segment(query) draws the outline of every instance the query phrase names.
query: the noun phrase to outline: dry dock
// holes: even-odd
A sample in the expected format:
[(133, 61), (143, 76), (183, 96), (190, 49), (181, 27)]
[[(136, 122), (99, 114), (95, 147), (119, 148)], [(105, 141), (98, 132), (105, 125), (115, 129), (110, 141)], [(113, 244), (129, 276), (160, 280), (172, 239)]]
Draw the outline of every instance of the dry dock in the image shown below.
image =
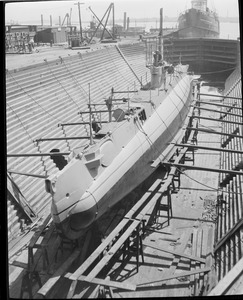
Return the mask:
[[(179, 144), (173, 145), (176, 154), (167, 162), (158, 159), (151, 167), (158, 165), (158, 169), (141, 190), (133, 193), (110, 211), (81, 238), (73, 243), (58, 236), (49, 216), (49, 199), (47, 195), (38, 193), (43, 189), (41, 179), (23, 180), (23, 175), (12, 172), (12, 176), (21, 190), (27, 190), (22, 195), (37, 215), (20, 235), (9, 240), (9, 296), (15, 298), (77, 298), (112, 297), (116, 298), (131, 297), (159, 297), (242, 294), (242, 236), (243, 232), (242, 215), (243, 200), (242, 195), (243, 182), (242, 165), (242, 98), (240, 69), (236, 69), (227, 80), (223, 97), (217, 90), (204, 86), (200, 87), (200, 93), (196, 94), (188, 125), (184, 128), (186, 137)], [(131, 81), (133, 86), (138, 83), (141, 77), (145, 80), (146, 68), (138, 66), (145, 54), (139, 44), (121, 46), (121, 52), (114, 47), (106, 48), (97, 52), (95, 56), (91, 52), (72, 58), (41, 63), (37, 67), (7, 72), (7, 121), (9, 154), (14, 150), (24, 154), (27, 148), (32, 153), (45, 152), (51, 146), (35, 145), (31, 140), (41, 136), (42, 125), (47, 119), (50, 130), (49, 135), (76, 134), (75, 129), (71, 129), (61, 132), (60, 128), (54, 126), (57, 122), (54, 117), (64, 118), (56, 105), (61, 102), (67, 113), (75, 120), (74, 112), (77, 108), (75, 103), (65, 107), (65, 97), (76, 102), (81, 91), (77, 84), (84, 75), (97, 84), (93, 97), (99, 100), (99, 93), (104, 94), (102, 84), (112, 85), (116, 83), (116, 76), (121, 79), (119, 83), (121, 89)], [(20, 166), (25, 166), (25, 173), (33, 172), (44, 175), (47, 169), (52, 171), (55, 167), (49, 158), (41, 159), (31, 157), (26, 159), (20, 156), (15, 159), (8, 157), (8, 168), (20, 170)], [(66, 144), (59, 142), (62, 151), (70, 151), (76, 142)], [(75, 77), (67, 83), (65, 76), (68, 70)], [(24, 147), (17, 144), (14, 138), (18, 132)], [(106, 79), (97, 75), (97, 68), (103, 75), (108, 74)], [(101, 61), (101, 67), (94, 66), (97, 59)], [(35, 184), (35, 189), (28, 193), (31, 184)], [(106, 66), (108, 61), (113, 61), (108, 71)], [(58, 85), (53, 83), (58, 77)], [(36, 103), (38, 94), (40, 102)], [(30, 129), (35, 123), (35, 129)], [(9, 222), (13, 219), (10, 214)]]

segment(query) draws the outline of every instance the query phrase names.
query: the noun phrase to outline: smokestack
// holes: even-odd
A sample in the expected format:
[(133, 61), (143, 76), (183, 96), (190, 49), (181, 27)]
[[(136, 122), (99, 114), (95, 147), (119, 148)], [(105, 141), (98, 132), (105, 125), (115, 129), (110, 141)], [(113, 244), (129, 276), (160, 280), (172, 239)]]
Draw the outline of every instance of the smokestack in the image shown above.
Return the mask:
[(127, 30), (129, 30), (129, 26), (130, 20), (128, 16), (127, 21)]
[(123, 26), (124, 32), (126, 29), (126, 12), (124, 12), (124, 17)]
[(50, 14), (50, 25), (52, 28), (52, 16)]
[(41, 13), (41, 26), (43, 26), (43, 15)]

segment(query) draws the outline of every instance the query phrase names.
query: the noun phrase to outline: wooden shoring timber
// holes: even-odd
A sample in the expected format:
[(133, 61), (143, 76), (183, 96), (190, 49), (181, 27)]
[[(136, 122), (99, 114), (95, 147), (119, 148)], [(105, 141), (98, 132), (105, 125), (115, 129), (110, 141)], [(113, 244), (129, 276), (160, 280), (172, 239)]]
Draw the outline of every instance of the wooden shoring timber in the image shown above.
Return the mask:
[[(181, 258), (180, 256), (176, 256), (173, 260), (171, 265), (169, 269), (165, 271), (161, 279), (159, 280), (166, 281), (165, 284), (167, 284), (167, 280), (176, 278), (179, 276), (175, 277), (173, 276), (177, 276), (174, 274), (176, 270)], [(178, 249), (179, 252), (184, 252), (186, 247), (187, 247), (188, 242), (191, 236), (192, 231), (191, 229), (187, 229), (182, 239), (181, 238), (181, 243)]]
[(241, 117), (242, 117), (242, 115), (228, 112), (229, 111), (221, 111), (213, 109), (203, 107), (196, 105), (191, 106), (200, 110), (210, 111), (213, 112), (221, 114), (234, 116)]
[(41, 156), (55, 156), (64, 155), (68, 155), (71, 153), (69, 152), (51, 152), (49, 153), (9, 153), (8, 152), (7, 157), (24, 157)]
[[(79, 260), (82, 264), (87, 254), (88, 248), (89, 248), (92, 236), (92, 232), (93, 231), (89, 230), (85, 237), (84, 245), (81, 253), (80, 260)], [(72, 281), (67, 295), (67, 299), (68, 299), (72, 298), (75, 291), (75, 289), (77, 285), (78, 281)]]
[(70, 277), (69, 279), (72, 280), (77, 280), (90, 266), (100, 255), (107, 247), (119, 234), (130, 223), (130, 219), (135, 213), (148, 199), (150, 197), (159, 189), (161, 183), (161, 179), (158, 179), (143, 196), (135, 205), (132, 209), (126, 216), (128, 218), (124, 218), (109, 235), (97, 248), (85, 261)]
[(204, 117), (200, 116), (192, 116), (195, 120), (195, 118), (205, 120), (215, 121), (217, 122), (228, 123), (238, 125), (242, 125), (242, 122), (238, 122), (225, 120), (217, 118)]
[(140, 224), (140, 221), (136, 220), (135, 219), (127, 229), (120, 237), (111, 248), (107, 253), (98, 263), (93, 269), (83, 280), (88, 282), (92, 282), (102, 269), (111, 259), (114, 255), (121, 247), (125, 242), (137, 228)]
[[(213, 263), (213, 249), (214, 235), (214, 231), (213, 227), (209, 227), (208, 230), (208, 235), (206, 249), (206, 262), (205, 267), (212, 267)], [(203, 296), (206, 296), (211, 289), (212, 287), (215, 283), (215, 277), (213, 273), (214, 271), (212, 268), (211, 272), (210, 272), (204, 276), (204, 285)]]
[(230, 149), (220, 148), (213, 147), (201, 146), (193, 144), (186, 144), (180, 143), (176, 143), (173, 145), (180, 147), (185, 147), (189, 148), (200, 149), (214, 151), (225, 152), (232, 153), (243, 154), (243, 151), (239, 150)]
[[(192, 255), (196, 256), (197, 246), (197, 240), (198, 232), (198, 228), (193, 228), (192, 241), (192, 247), (191, 252), (192, 250)], [(195, 287), (196, 283), (195, 276), (196, 275), (192, 274), (190, 276), (190, 295), (193, 296), (195, 295)], [(190, 269), (191, 271), (195, 271), (196, 267), (196, 263), (195, 261), (191, 261), (190, 264)]]
[(210, 96), (224, 98), (221, 100), (226, 99), (235, 99), (242, 100), (242, 97), (227, 96), (221, 95), (207, 94), (202, 93), (198, 93), (198, 95), (203, 96)]
[(190, 165), (174, 163), (166, 162), (163, 163), (163, 165), (168, 166), (179, 168), (189, 169), (194, 170), (202, 171), (206, 171), (220, 173), (227, 173), (235, 175), (243, 175), (243, 172), (231, 170), (227, 170), (221, 169), (211, 168), (199, 166)]
[(236, 264), (219, 282), (211, 291), (207, 296), (225, 295), (230, 288), (239, 277), (242, 273), (243, 267), (243, 256)]
[[(126, 282), (127, 283), (123, 282), (113, 281), (111, 280), (98, 278), (96, 277), (89, 281), (86, 276), (82, 275), (81, 274), (77, 280), (80, 281), (84, 281), (88, 282), (92, 284), (100, 285), (115, 288), (125, 290), (135, 291), (136, 289), (136, 285)], [(70, 279), (71, 273), (67, 273), (65, 276), (65, 277)]]
[[(83, 125), (90, 125), (90, 122), (76, 122), (72, 123), (61, 123), (57, 125), (59, 126), (68, 126)], [(99, 120), (95, 121), (97, 123), (108, 123), (108, 121), (97, 121)]]
[(176, 256), (183, 257), (187, 258), (194, 261), (198, 261), (202, 263), (205, 263), (205, 259), (191, 255), (185, 254), (182, 252), (170, 250), (164, 247), (159, 246), (156, 246), (155, 248), (154, 243), (148, 242), (143, 242), (143, 245), (147, 247), (148, 247), (164, 252), (170, 253)]
[(71, 140), (86, 139), (90, 139), (90, 136), (83, 136), (79, 137), (60, 137), (46, 138), (42, 138), (34, 140), (34, 142), (50, 141), (61, 140)]
[[(208, 264), (207, 255), (207, 247), (208, 235), (209, 231), (207, 226), (206, 226), (202, 228), (202, 240), (201, 253), (201, 257), (205, 257), (205, 265), (204, 265), (201, 263), (200, 267), (203, 268), (205, 266), (205, 267), (209, 267), (212, 266)], [(196, 288), (195, 296), (198, 296), (202, 294), (204, 286), (205, 276), (199, 280), (199, 285), (197, 290)]]
[(203, 273), (207, 273), (211, 271), (211, 268), (209, 267), (205, 267), (205, 268), (193, 270), (191, 271), (187, 271), (176, 274), (166, 275), (158, 280), (153, 282), (153, 283), (145, 283), (138, 285), (147, 285), (147, 284), (152, 286), (155, 287), (154, 283), (156, 282), (169, 281), (167, 280), (174, 279), (182, 277), (186, 277), (192, 275)]
[(59, 279), (66, 271), (80, 254), (80, 250), (75, 250), (68, 258), (56, 271), (50, 279), (39, 289), (37, 293), (43, 295), (44, 297)]
[(200, 128), (193, 127), (190, 127), (186, 129), (195, 130), (201, 132), (203, 132), (211, 134), (216, 134), (224, 136), (228, 136), (233, 138), (234, 137), (239, 138), (243, 138), (243, 136), (241, 135), (234, 134), (221, 132), (211, 130)]
[(28, 176), (33, 177), (45, 179), (49, 176), (34, 174), (30, 173), (26, 173), (15, 170), (7, 170), (7, 172), (11, 174), (11, 173), (16, 174)]
[(78, 114), (92, 114), (99, 113), (103, 113), (107, 112), (107, 113), (115, 111), (113, 110), (115, 109), (108, 111), (110, 110), (104, 110), (90, 111), (78, 112)]
[(237, 104), (236, 102), (235, 105), (230, 105), (232, 106), (228, 105), (225, 105), (220, 103), (206, 102), (208, 101), (197, 100), (195, 103), (199, 105), (204, 104), (216, 106), (221, 107), (228, 108), (232, 108), (232, 109), (234, 108), (242, 110), (242, 107), (238, 107), (236, 106)]
[(234, 233), (243, 226), (243, 219), (242, 219), (237, 223), (222, 237), (217, 243), (214, 247), (214, 253), (225, 243), (226, 243), (227, 240), (231, 238)]
[[(188, 149), (189, 148), (185, 147), (184, 148), (180, 150), (179, 154), (175, 159), (175, 163), (177, 163), (178, 161), (178, 164), (183, 157), (187, 151)], [(158, 157), (151, 165), (151, 167), (156, 168), (159, 164), (163, 164), (163, 162), (161, 162), (161, 157)]]
[(51, 214), (49, 214), (44, 221), (40, 226), (31, 239), (28, 246), (29, 248), (33, 248), (36, 243), (41, 235), (43, 231), (49, 222), (51, 218)]
[[(139, 226), (140, 226), (142, 220), (149, 210), (154, 206), (157, 201), (161, 196), (162, 193), (165, 192), (169, 185), (171, 181), (171, 178), (167, 178), (164, 185), (162, 185), (158, 192), (155, 192), (154, 196), (150, 200), (144, 208), (140, 211), (135, 210), (135, 212), (133, 208), (124, 218), (124, 222), (125, 220), (129, 221), (130, 225), (114, 244), (108, 252), (106, 256), (104, 256), (88, 275), (85, 277), (84, 281), (91, 282), (93, 282), (93, 280), (102, 269), (112, 258), (125, 242), (137, 228)], [(116, 229), (114, 231), (117, 233)], [(70, 279), (72, 279), (71, 276)]]

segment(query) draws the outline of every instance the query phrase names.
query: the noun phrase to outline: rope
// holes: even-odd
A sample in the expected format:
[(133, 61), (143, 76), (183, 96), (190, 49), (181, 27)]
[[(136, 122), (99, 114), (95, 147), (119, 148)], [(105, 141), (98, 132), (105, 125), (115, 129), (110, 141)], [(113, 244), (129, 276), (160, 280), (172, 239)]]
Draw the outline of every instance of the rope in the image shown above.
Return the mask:
[(45, 59), (44, 61), (46, 62), (49, 70), (53, 75), (57, 81), (66, 93), (70, 99), (78, 108), (79, 110), (80, 108), (78, 105), (72, 98), (68, 92), (62, 84), (60, 80), (59, 80), (55, 74), (51, 69), (47, 60)]
[(32, 142), (35, 144), (34, 140), (29, 133), (25, 127), (21, 120), (17, 114), (7, 102), (7, 106), (9, 106), (9, 107), (16, 116), (18, 119), (24, 130)]
[(57, 118), (55, 118), (57, 117), (51, 114), (46, 110), (31, 96), (18, 82), (13, 76), (10, 72), (9, 74), (16, 83), (21, 90), (34, 102), (47, 114), (51, 117), (55, 119), (59, 122), (62, 122)]

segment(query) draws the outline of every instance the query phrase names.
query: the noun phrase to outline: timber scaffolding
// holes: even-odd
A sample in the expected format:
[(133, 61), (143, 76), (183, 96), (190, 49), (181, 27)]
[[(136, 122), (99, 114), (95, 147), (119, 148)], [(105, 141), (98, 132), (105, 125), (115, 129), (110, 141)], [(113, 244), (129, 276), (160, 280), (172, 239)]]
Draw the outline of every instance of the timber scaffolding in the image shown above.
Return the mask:
[[(22, 254), (27, 263), (20, 262), (18, 257), (12, 264), (27, 269), (15, 288), (15, 293), (25, 297), (28, 293), (30, 298), (47, 298), (140, 297), (154, 297), (216, 295), (231, 293), (235, 294), (240, 293), (242, 278), (242, 167), (240, 163), (242, 156), (242, 124), (241, 80), (237, 69), (229, 79), (233, 80), (231, 87), (222, 98), (215, 94), (206, 95), (202, 92), (197, 95), (188, 118), (188, 126), (184, 127), (185, 135), (180, 144), (172, 144), (176, 152), (168, 162), (157, 160), (150, 167), (155, 167), (162, 164), (166, 169), (166, 176), (161, 170), (151, 186), (146, 192), (127, 213), (120, 205), (110, 216), (106, 215), (101, 222), (113, 223), (115, 217), (119, 219), (108, 231), (102, 242), (94, 247), (93, 242), (98, 239), (97, 232), (102, 231), (98, 223), (79, 240), (73, 242), (61, 239), (56, 233), (49, 216), (30, 241), (27, 254)], [(33, 255), (35, 247), (38, 251)], [(231, 209), (225, 209), (226, 204)], [(44, 229), (46, 232), (41, 239)], [(216, 154), (211, 156), (210, 151)]]

